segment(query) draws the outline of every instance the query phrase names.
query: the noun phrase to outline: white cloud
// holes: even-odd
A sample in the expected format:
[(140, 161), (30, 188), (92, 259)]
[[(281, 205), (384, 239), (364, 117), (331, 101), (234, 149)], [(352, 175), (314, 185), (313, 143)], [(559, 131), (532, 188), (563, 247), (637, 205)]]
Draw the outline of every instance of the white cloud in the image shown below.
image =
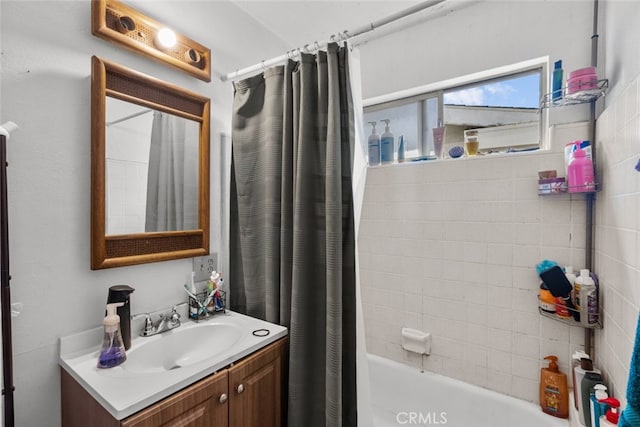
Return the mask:
[(480, 87), (474, 87), (476, 88), (471, 88), (448, 93), (444, 94), (444, 104), (469, 105), (484, 105), (484, 90)]
[(484, 87), (487, 92), (493, 95), (501, 95), (506, 96), (517, 91), (510, 85), (502, 83), (493, 83), (485, 86)]

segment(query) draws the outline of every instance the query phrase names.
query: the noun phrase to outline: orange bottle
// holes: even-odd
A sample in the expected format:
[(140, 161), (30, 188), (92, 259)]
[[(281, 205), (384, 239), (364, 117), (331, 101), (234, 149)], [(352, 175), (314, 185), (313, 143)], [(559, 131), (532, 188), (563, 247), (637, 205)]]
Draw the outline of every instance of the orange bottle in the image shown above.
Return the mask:
[(545, 360), (549, 360), (549, 366), (541, 369), (540, 384), (540, 404), (543, 411), (548, 414), (561, 418), (568, 418), (569, 414), (569, 396), (567, 382), (567, 378), (565, 374), (559, 371), (557, 363), (558, 357), (551, 355), (544, 358)]

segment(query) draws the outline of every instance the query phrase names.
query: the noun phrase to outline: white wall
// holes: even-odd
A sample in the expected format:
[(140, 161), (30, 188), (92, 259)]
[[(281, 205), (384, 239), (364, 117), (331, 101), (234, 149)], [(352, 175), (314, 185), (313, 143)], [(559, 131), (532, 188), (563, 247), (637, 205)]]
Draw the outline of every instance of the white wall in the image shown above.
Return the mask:
[(605, 375), (616, 395), (624, 402), (631, 354), (635, 337), (640, 305), (640, 217), (640, 174), (634, 168), (640, 157), (640, 58), (635, 41), (640, 37), (640, 30), (636, 23), (640, 21), (640, 2), (609, 1), (603, 3), (604, 28), (601, 33), (605, 47), (604, 60), (606, 75), (610, 80), (610, 90), (605, 100), (606, 108), (597, 121), (598, 165), (599, 174), (603, 183), (603, 190), (598, 196), (596, 203), (595, 265), (600, 275), (602, 286), (602, 308), (604, 315), (605, 328), (596, 334), (596, 350)]
[[(448, 14), (421, 22), (411, 18), (406, 29), (402, 29), (403, 23), (393, 24), (394, 28), (402, 30), (386, 35), (384, 30), (372, 33), (371, 40), (361, 45), (363, 97), (368, 98), (441, 81), (549, 55), (552, 67), (555, 60), (562, 59), (565, 76), (572, 70), (590, 65), (590, 39), (592, 31), (592, 3), (588, 1), (489, 0), (469, 3), (452, 0), (446, 10), (455, 9)], [(551, 118), (551, 124), (584, 119), (585, 108), (579, 108), (555, 113)]]
[[(579, 196), (537, 197), (535, 181), (538, 169), (562, 169), (561, 145), (585, 135), (577, 129), (552, 138), (552, 152), (513, 157), (465, 159), (431, 163), (374, 168), (369, 170), (361, 230), (362, 280), (368, 350), (378, 354), (536, 402), (541, 357), (551, 353), (559, 355), (562, 369), (567, 373), (571, 351), (583, 344), (582, 328), (566, 326), (539, 316), (536, 309), (536, 290), (539, 282), (533, 266), (544, 257), (579, 268), (584, 264), (584, 200)], [(623, 398), (640, 300), (638, 284), (640, 264), (638, 232), (639, 174), (632, 169), (640, 153), (638, 76), (640, 61), (634, 42), (640, 35), (636, 25), (640, 11), (639, 3), (614, 0), (601, 2), (602, 24), (599, 75), (611, 79), (612, 87), (606, 101), (607, 109), (598, 121), (599, 167), (604, 189), (597, 197), (595, 266), (602, 283), (604, 330), (596, 332), (595, 355), (597, 365), (604, 371), (617, 397)], [(374, 39), (362, 46), (363, 91), (366, 97), (374, 96), (541, 56), (563, 59), (565, 72), (590, 64), (593, 2), (581, 1), (491, 1), (478, 3), (400, 32)], [(415, 358), (400, 348), (400, 327), (414, 327), (434, 333), (433, 355)], [(587, 119), (585, 106), (551, 110), (551, 124)]]
[[(90, 55), (96, 55), (211, 97), (212, 211), (217, 212), (214, 195), (220, 192), (216, 164), (221, 132), (229, 133), (231, 125), (232, 84), (220, 82), (217, 75), (283, 52), (289, 48), (229, 2), (176, 1), (142, 2), (133, 5), (159, 20), (176, 25), (177, 30), (211, 48), (214, 74), (212, 83), (205, 83), (177, 70), (142, 57), (91, 35), (90, 24), (90, 1), (1, 1), (0, 37), (2, 41), (1, 122), (12, 119), (22, 127), (11, 139), (8, 151), (9, 208), (12, 288), (13, 301), (24, 302), (23, 314), (13, 320), (16, 424), (20, 426), (49, 426), (58, 424), (60, 419), (59, 376), (57, 361), (59, 337), (101, 325), (108, 286), (125, 283), (137, 288), (132, 297), (132, 311), (139, 312), (165, 308), (184, 300), (183, 286), (191, 270), (191, 260), (180, 260), (98, 271), (90, 270), (90, 64)], [(218, 236), (222, 233), (214, 216), (212, 220), (212, 251), (219, 247)]]

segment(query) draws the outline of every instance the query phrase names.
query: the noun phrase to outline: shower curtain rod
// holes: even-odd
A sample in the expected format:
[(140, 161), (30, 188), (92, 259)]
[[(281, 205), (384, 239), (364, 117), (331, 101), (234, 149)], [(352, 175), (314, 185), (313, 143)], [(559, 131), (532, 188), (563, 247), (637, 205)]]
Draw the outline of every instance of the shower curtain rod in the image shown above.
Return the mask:
[(324, 48), (330, 43), (336, 41), (344, 41), (374, 30), (380, 27), (434, 6), (448, 0), (428, 0), (368, 24), (351, 31), (346, 30), (341, 33), (331, 36), (329, 41), (320, 44), (316, 41), (312, 45), (306, 44), (301, 48), (297, 48), (277, 57), (268, 60), (264, 60), (259, 63), (236, 71), (220, 77), (221, 81), (233, 80), (245, 75), (259, 71), (271, 66), (279, 64), (293, 58), (300, 53), (310, 53)]
[(107, 122), (106, 125), (108, 127), (115, 124), (134, 118), (147, 113), (153, 111), (152, 109), (148, 109), (141, 111), (112, 121), (111, 122)]

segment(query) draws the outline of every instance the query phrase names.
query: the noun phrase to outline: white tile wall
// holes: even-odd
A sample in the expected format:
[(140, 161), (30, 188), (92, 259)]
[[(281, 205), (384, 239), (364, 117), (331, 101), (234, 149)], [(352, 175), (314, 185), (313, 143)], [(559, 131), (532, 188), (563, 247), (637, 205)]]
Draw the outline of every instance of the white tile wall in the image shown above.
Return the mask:
[[(537, 401), (539, 371), (544, 355), (558, 354), (563, 370), (567, 372), (571, 351), (583, 344), (583, 333), (572, 333), (572, 327), (541, 317), (537, 310), (538, 279), (534, 265), (544, 258), (580, 267), (584, 261), (584, 197), (567, 195), (544, 197), (537, 196), (537, 171), (551, 169), (564, 170), (564, 159), (559, 150), (555, 152), (515, 154), (491, 158), (462, 159), (371, 168), (368, 172), (359, 244), (367, 345), (370, 352), (528, 400)], [(432, 355), (422, 357), (407, 353), (401, 347), (401, 329), (404, 325), (430, 332), (433, 336)]]
[(598, 159), (598, 169), (603, 185), (603, 191), (598, 195), (596, 206), (595, 264), (600, 277), (602, 299), (601, 306), (604, 316), (604, 329), (596, 334), (596, 349), (599, 363), (615, 395), (624, 403), (629, 365), (638, 319), (640, 300), (640, 214), (640, 174), (634, 168), (640, 153), (640, 134), (639, 77), (635, 78), (616, 98), (599, 117), (597, 123)]
[[(367, 344), (370, 352), (532, 401), (537, 401), (539, 369), (546, 354), (558, 354), (562, 371), (568, 372), (571, 352), (583, 346), (584, 330), (538, 316), (536, 293), (539, 282), (533, 266), (543, 257), (580, 268), (585, 256), (585, 204), (582, 196), (536, 196), (536, 171), (546, 169), (563, 170), (563, 157), (558, 151), (496, 158), (463, 159), (373, 168), (368, 171), (359, 247)], [(603, 372), (613, 394), (625, 403), (626, 384), (640, 306), (640, 176), (634, 168), (640, 156), (640, 78), (634, 79), (597, 119), (597, 161), (602, 190), (596, 198), (595, 267), (601, 282), (601, 305), (604, 328), (595, 332), (595, 361)], [(433, 334), (432, 355), (422, 357), (402, 351), (400, 331), (403, 326), (425, 330)]]

